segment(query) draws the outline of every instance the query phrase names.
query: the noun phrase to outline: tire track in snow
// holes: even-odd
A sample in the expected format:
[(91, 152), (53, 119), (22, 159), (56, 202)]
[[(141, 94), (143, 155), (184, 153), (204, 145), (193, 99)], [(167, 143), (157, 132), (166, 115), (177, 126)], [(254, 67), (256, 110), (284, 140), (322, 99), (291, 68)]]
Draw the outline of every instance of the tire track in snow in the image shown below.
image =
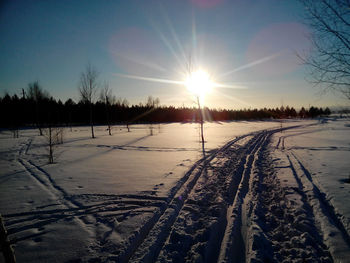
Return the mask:
[(139, 261), (146, 262), (151, 262), (155, 261), (170, 232), (169, 231), (176, 220), (180, 211), (183, 207), (190, 193), (195, 186), (203, 171), (207, 164), (215, 158), (220, 153), (224, 151), (240, 140), (252, 135), (253, 134), (248, 134), (241, 136), (239, 136), (208, 156), (196, 162), (191, 168), (172, 190), (167, 202), (167, 204), (146, 223), (144, 228), (138, 233), (138, 236), (134, 237), (127, 248), (117, 256), (110, 257), (109, 259), (119, 262), (128, 262), (126, 261), (135, 262)]
[(316, 215), (315, 219), (322, 233), (324, 242), (329, 248), (329, 250), (333, 258), (337, 263), (349, 257), (350, 240), (350, 236), (348, 231), (344, 225), (342, 219), (338, 217), (334, 207), (327, 199), (326, 196), (313, 181), (311, 174), (305, 167), (297, 156), (292, 151), (287, 156), (294, 175), (304, 190), (306, 199), (312, 209), (314, 215)]

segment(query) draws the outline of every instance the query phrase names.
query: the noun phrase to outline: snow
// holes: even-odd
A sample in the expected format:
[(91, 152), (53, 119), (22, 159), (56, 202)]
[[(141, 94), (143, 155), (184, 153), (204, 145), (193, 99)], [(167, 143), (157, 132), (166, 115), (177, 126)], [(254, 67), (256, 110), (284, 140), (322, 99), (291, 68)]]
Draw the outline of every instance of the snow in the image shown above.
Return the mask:
[(268, 121), (205, 123), (205, 144), (204, 153), (200, 140), (198, 124), (188, 123), (133, 125), (130, 132), (123, 126), (113, 126), (113, 135), (109, 136), (105, 126), (97, 126), (95, 132), (97, 138), (91, 140), (89, 127), (65, 128), (64, 142), (55, 148), (54, 164), (48, 164), (47, 150), (43, 136), (38, 136), (38, 131), (31, 129), (20, 130), (20, 138), (12, 138), (8, 131), (0, 131), (0, 212), (3, 216), (18, 262), (148, 262), (159, 261), (163, 262), (180, 261), (198, 262), (291, 261), (334, 261), (345, 262), (350, 255), (350, 206), (346, 201), (350, 198), (349, 170), (350, 150), (349, 121), (345, 119), (330, 118), (319, 120), (286, 120), (282, 122)]
[[(285, 131), (284, 134), (280, 133), (275, 135), (277, 142), (280, 141), (279, 147), (276, 147), (277, 155), (281, 158), (278, 162), (281, 168), (277, 169), (282, 185), (287, 188), (292, 189), (297, 189), (295, 179), (300, 187), (306, 194), (305, 198), (307, 198), (312, 206), (314, 215), (316, 222), (323, 231), (323, 238), (331, 253), (334, 260), (338, 262), (346, 262), (349, 252), (350, 220), (350, 205), (346, 202), (350, 197), (349, 165), (350, 155), (349, 120), (330, 118), (328, 119), (323, 119), (316, 125), (303, 127), (298, 129)], [(294, 193), (289, 199), (296, 201), (298, 194)]]

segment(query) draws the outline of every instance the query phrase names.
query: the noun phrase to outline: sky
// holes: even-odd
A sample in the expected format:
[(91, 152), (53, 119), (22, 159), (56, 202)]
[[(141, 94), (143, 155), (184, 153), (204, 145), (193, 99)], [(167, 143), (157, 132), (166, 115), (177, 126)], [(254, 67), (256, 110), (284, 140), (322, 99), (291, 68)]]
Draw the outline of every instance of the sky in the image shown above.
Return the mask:
[(159, 97), (161, 105), (188, 106), (195, 106), (195, 98), (182, 83), (186, 78), (186, 64), (191, 60), (193, 68), (207, 71), (212, 81), (221, 85), (212, 89), (204, 98), (205, 105), (211, 108), (225, 108), (230, 109), (276, 107), (288, 105), (298, 108), (302, 106), (338, 106), (345, 105), (349, 102), (336, 93), (320, 94), (320, 88), (314, 86), (307, 81), (307, 67), (298, 59), (297, 54), (307, 57), (313, 51), (310, 39), (312, 32), (303, 22), (302, 18), (304, 10), (298, 1), (282, 0), (144, 0), (58, 1), (4, 0), (0, 4), (0, 94), (21, 94), (22, 88), (26, 89), (28, 83), (38, 80), (41, 86), (57, 99), (64, 101), (70, 98), (78, 102), (79, 98), (78, 87), (81, 74), (90, 63), (98, 72), (101, 86), (107, 83), (115, 96), (126, 99), (132, 104), (145, 103), (148, 96)]

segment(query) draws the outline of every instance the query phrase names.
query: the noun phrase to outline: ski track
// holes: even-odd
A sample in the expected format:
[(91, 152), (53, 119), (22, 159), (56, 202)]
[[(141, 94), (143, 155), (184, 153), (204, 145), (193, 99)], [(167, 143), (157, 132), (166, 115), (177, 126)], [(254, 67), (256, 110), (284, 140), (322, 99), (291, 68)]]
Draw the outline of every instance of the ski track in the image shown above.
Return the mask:
[(298, 187), (289, 189), (282, 186), (273, 169), (271, 169), (271, 160), (263, 158), (259, 160), (256, 173), (260, 175), (254, 179), (251, 184), (252, 200), (250, 209), (245, 209), (249, 212), (249, 217), (250, 221), (247, 225), (247, 234), (251, 237), (246, 244), (247, 254), (250, 259), (265, 262), (290, 262), (293, 258), (293, 262), (332, 262), (332, 259), (317, 227), (315, 214), (305, 192), (300, 182), (296, 179)]
[(134, 236), (133, 235), (127, 248), (117, 256), (113, 256), (109, 257), (109, 260), (120, 262), (135, 262), (141, 259), (145, 262), (150, 262), (154, 261), (159, 253), (159, 249), (166, 239), (169, 230), (174, 223), (189, 194), (196, 184), (207, 164), (219, 154), (227, 149), (238, 141), (252, 135), (253, 134), (248, 134), (236, 138), (225, 145), (218, 150), (196, 162), (192, 167), (171, 191), (171, 193), (167, 200), (167, 204), (164, 206), (146, 223), (144, 228)]
[[(46, 171), (29, 160), (26, 160), (24, 155), (27, 155), (33, 140), (33, 138), (29, 138), (27, 143), (22, 146), (18, 153), (17, 159), (19, 164), (23, 167), (26, 172), (30, 175), (40, 188), (47, 192), (48, 196), (50, 196), (52, 200), (57, 200), (61, 207), (63, 207), (63, 211), (73, 211), (81, 207), (81, 205), (73, 200), (61, 187), (57, 185), (50, 175)], [(42, 222), (38, 222), (32, 225), (26, 225), (19, 227), (10, 228), (8, 233), (15, 233), (35, 227), (46, 225), (46, 224), (57, 221), (60, 218), (65, 218), (73, 214), (64, 214), (62, 215), (51, 215), (49, 219), (46, 219)], [(90, 223), (83, 217), (73, 216), (74, 220), (81, 226), (87, 229), (89, 229), (85, 227)], [(12, 225), (11, 220), (7, 225)]]
[[(187, 181), (179, 192), (154, 223), (152, 228), (137, 244), (133, 243), (126, 257), (112, 257), (108, 259), (120, 262), (233, 262), (258, 261), (280, 262), (291, 260), (310, 262), (330, 262), (334, 260), (324, 239), (324, 233), (318, 227), (318, 221), (312, 201), (307, 198), (307, 194), (303, 192), (304, 188), (300, 188), (302, 203), (301, 207), (286, 204), (286, 193), (275, 176), (267, 152), (270, 136), (281, 129), (257, 132), (249, 142), (233, 151), (229, 148), (236, 145), (231, 142), (206, 160), (204, 169), (194, 170), (192, 178)], [(218, 161), (220, 154), (226, 155), (224, 162)], [(277, 233), (273, 227), (274, 222), (279, 225)], [(293, 126), (281, 130), (286, 130), (301, 127)], [(347, 243), (339, 250), (349, 248)], [(219, 163), (218, 169), (215, 169), (215, 163)], [(225, 173), (224, 177), (220, 177), (220, 172)], [(268, 212), (268, 218), (262, 213)], [(292, 220), (293, 216), (297, 216), (296, 220)], [(347, 235), (341, 230), (342, 236)]]
[(291, 168), (296, 179), (299, 182), (301, 189), (306, 190), (305, 195), (307, 202), (311, 205), (313, 214), (318, 216), (315, 219), (322, 234), (324, 242), (328, 246), (333, 259), (337, 262), (341, 262), (349, 254), (350, 240), (350, 236), (341, 218), (336, 212), (332, 204), (327, 200), (326, 196), (314, 182), (310, 172), (305, 167), (293, 151), (286, 155), (290, 163)]
[[(312, 195), (306, 195), (306, 197), (310, 199), (308, 203), (315, 203), (313, 207), (316, 213), (317, 211), (316, 206), (323, 214), (323, 221), (318, 223), (323, 227), (323, 231), (327, 231), (325, 230), (327, 223), (333, 225), (337, 228), (336, 232), (341, 235), (345, 243), (350, 247), (350, 229), (347, 228), (347, 223), (341, 215), (336, 212), (334, 207), (330, 201), (327, 198), (326, 194), (324, 193), (313, 179), (310, 171), (306, 167), (301, 160), (292, 149), (297, 149), (300, 147), (285, 148), (284, 142), (286, 137), (297, 136), (295, 135), (305, 134), (313, 132), (322, 131), (322, 129), (317, 130), (308, 132), (304, 132), (288, 135), (290, 136), (280, 136), (275, 149), (279, 149), (279, 145), (281, 151), (283, 151), (289, 162), (290, 167), (296, 180), (298, 183), (300, 190), (306, 189), (312, 193)], [(326, 147), (325, 150), (331, 150), (332, 148)], [(333, 236), (336, 234), (332, 233), (331, 235)]]
[(248, 188), (249, 180), (251, 176), (252, 170), (258, 157), (258, 152), (264, 147), (267, 140), (270, 134), (265, 133), (260, 137), (257, 140), (251, 147), (245, 159), (245, 162), (240, 166), (242, 167), (238, 174), (240, 181), (237, 192), (232, 203), (229, 207), (227, 213), (227, 224), (221, 247), (221, 252), (219, 256), (218, 262), (245, 262), (245, 258), (246, 254), (244, 243), (244, 238), (243, 236), (245, 231), (241, 227), (243, 224), (242, 220), (246, 221), (247, 220), (243, 214), (242, 208), (244, 203), (244, 199), (248, 192)]
[[(339, 262), (349, 255), (350, 234), (346, 224), (312, 178), (311, 174), (293, 151), (285, 147), (285, 138), (309, 132), (279, 136), (276, 147), (269, 147), (270, 139), (273, 134), (290, 129), (304, 128), (315, 124), (305, 125), (259, 131), (237, 137), (210, 154), (203, 152), (204, 157), (196, 162), (171, 190), (169, 196), (163, 197), (144, 194), (126, 194), (122, 195), (92, 194), (70, 195), (56, 183), (49, 173), (27, 158), (34, 137), (30, 139), (19, 148), (17, 161), (41, 189), (47, 192), (48, 196), (57, 203), (40, 207), (33, 211), (6, 215), (9, 235), (13, 235), (29, 229), (42, 227), (62, 219), (70, 218), (88, 232), (94, 241), (90, 248), (99, 258), (86, 258), (90, 261), (107, 262), (234, 262), (286, 262), (290, 260), (308, 262)], [(122, 245), (114, 243), (112, 237), (118, 224), (131, 217), (146, 215), (138, 228), (134, 229)], [(276, 176), (276, 168), (289, 168), (296, 182), (297, 187), (283, 187)], [(270, 155), (271, 151), (281, 151), (287, 162), (287, 167), (274, 167)], [(162, 151), (162, 148), (146, 149)], [(125, 150), (118, 146), (112, 149)], [(297, 201), (290, 200), (292, 195)], [(193, 150), (180, 148), (175, 150)], [(20, 237), (17, 242), (26, 238)]]
[[(35, 228), (42, 230), (45, 225), (65, 219), (72, 219), (83, 229), (89, 232), (90, 237), (94, 239), (98, 243), (92, 246), (92, 250), (103, 251), (103, 247), (107, 242), (111, 234), (115, 228), (115, 217), (119, 223), (133, 215), (153, 212), (153, 209), (163, 206), (166, 198), (142, 195), (80, 195), (71, 196), (53, 180), (50, 174), (27, 158), (28, 152), (33, 141), (33, 138), (29, 138), (27, 142), (22, 145), (18, 151), (17, 161), (41, 189), (46, 192), (49, 198), (56, 203), (42, 207), (38, 207), (40, 210), (4, 215), (7, 219), (6, 223), (9, 235), (15, 235), (18, 233)], [(91, 204), (91, 199), (96, 199), (94, 205), (83, 205), (75, 199), (80, 199)], [(18, 238), (14, 237), (12, 241), (14, 243), (31, 237), (31, 234), (25, 238)], [(54, 209), (46, 210), (41, 209), (50, 207), (54, 205)], [(103, 231), (98, 230), (103, 228)], [(113, 219), (108, 218), (113, 217)]]
[[(53, 206), (61, 205), (57, 209), (11, 214), (6, 215), (9, 228), (9, 234), (15, 234), (33, 228), (39, 228), (62, 219), (73, 218), (83, 228), (87, 230), (89, 225), (94, 224), (98, 227), (102, 225), (103, 229), (109, 229), (102, 233), (99, 237), (94, 233), (89, 233), (97, 239), (99, 245), (95, 250), (105, 251), (103, 246), (107, 244), (110, 236), (113, 232), (115, 228), (115, 220), (109, 220), (105, 217), (119, 217), (117, 221), (121, 222), (129, 216), (144, 212), (153, 212), (153, 216), (131, 235), (127, 243), (131, 244), (121, 254), (120, 251), (107, 251), (111, 254), (123, 255), (117, 257), (126, 259), (129, 251), (144, 239), (149, 231), (157, 221), (167, 205), (172, 201), (174, 202), (174, 197), (187, 181), (194, 170), (201, 170), (204, 162), (212, 159), (218, 151), (213, 153), (209, 157), (200, 160), (194, 165), (176, 185), (172, 190), (168, 198), (140, 195), (103, 195), (103, 194), (72, 196), (68, 195), (52, 178), (45, 170), (26, 158), (31, 145), (33, 141), (32, 137), (19, 149), (17, 158), (18, 162), (37, 184), (41, 188), (54, 200), (57, 200), (58, 204), (53, 204)], [(97, 205), (84, 206), (79, 202), (74, 199), (85, 199), (86, 196), (89, 202), (91, 198), (96, 197), (99, 201)], [(156, 211), (146, 211), (136, 210), (143, 207), (155, 207)], [(224, 146), (221, 150), (233, 143), (249, 135), (245, 135), (236, 139)], [(103, 212), (109, 212), (104, 218), (97, 215)], [(125, 212), (111, 214), (111, 212), (129, 210)], [(108, 199), (102, 203), (101, 199)], [(87, 214), (94, 219), (87, 218)], [(15, 238), (14, 242), (20, 240)], [(196, 176), (200, 175), (199, 171)], [(192, 180), (189, 185), (193, 184)]]
[[(171, 260), (180, 261), (183, 259), (190, 261), (199, 260), (205, 262), (213, 262), (229, 257), (234, 258), (240, 254), (245, 254), (245, 252), (238, 248), (236, 252), (231, 251), (233, 246), (228, 246), (229, 241), (239, 243), (231, 235), (239, 232), (240, 218), (242, 207), (242, 201), (247, 191), (247, 183), (252, 165), (258, 151), (265, 145), (264, 143), (271, 134), (279, 130), (271, 131), (262, 131), (254, 134), (254, 137), (246, 144), (235, 149), (237, 152), (233, 151), (229, 148), (247, 136), (241, 137), (229, 143), (207, 159), (203, 166), (208, 166), (214, 158), (221, 154), (229, 154), (225, 158), (228, 163), (225, 166), (227, 170), (222, 176), (221, 181), (210, 180), (206, 183), (204, 177), (206, 177), (205, 169), (199, 169), (193, 172), (192, 177), (172, 200), (167, 207), (147, 236), (131, 256), (119, 259), (123, 262), (130, 259), (130, 262), (153, 262), (158, 260), (162, 262)], [(186, 224), (186, 218), (191, 212), (203, 215), (213, 215), (211, 219), (211, 226), (206, 226), (203, 219), (190, 219), (192, 222), (196, 220), (194, 229), (181, 225)], [(203, 235), (193, 240), (191, 236), (183, 233), (189, 230), (193, 233), (198, 233), (202, 232)], [(223, 167), (221, 164), (214, 172), (219, 174)], [(200, 247), (192, 247), (201, 242), (207, 244)], [(191, 255), (193, 249), (201, 252)], [(204, 196), (199, 196), (194, 192), (199, 191)], [(224, 188), (215, 187), (224, 183)], [(218, 194), (223, 196), (219, 201), (217, 197)], [(201, 179), (205, 186), (200, 187)], [(236, 155), (236, 163), (234, 160), (233, 155)], [(211, 187), (215, 188), (210, 191), (207, 189)], [(235, 165), (239, 160), (239, 166)], [(200, 259), (196, 258), (200, 254)], [(214, 175), (210, 178), (216, 178)], [(227, 206), (233, 202), (233, 205)], [(228, 172), (230, 176), (226, 176)], [(224, 251), (220, 256), (220, 252)]]
[[(288, 207), (289, 212), (297, 206), (293, 204), (297, 195), (302, 204), (302, 208), (295, 214), (288, 212), (287, 217), (291, 217), (285, 222), (288, 226), (296, 227), (299, 232), (290, 233), (288, 238), (292, 239), (289, 250), (282, 247), (282, 253), (291, 252), (291, 247), (306, 246), (310, 253), (303, 252), (303, 260), (308, 261), (327, 262), (345, 262), (350, 255), (350, 235), (346, 219), (342, 215), (337, 213), (335, 208), (325, 194), (313, 179), (311, 173), (292, 149), (298, 149), (298, 147), (289, 148), (285, 147), (285, 138), (316, 131), (307, 131), (284, 136), (280, 136), (274, 150), (281, 151), (286, 160), (287, 166), (277, 168), (287, 168), (291, 170), (291, 173), (294, 177), (297, 184), (297, 188), (286, 189), (282, 196), (295, 195), (292, 201), (290, 197), (285, 198), (287, 203), (284, 207)], [(297, 236), (304, 242), (299, 245), (293, 238)], [(279, 255), (277, 261), (282, 261), (283, 255)], [(293, 221), (292, 216), (296, 216)], [(283, 230), (288, 233), (287, 229)], [(264, 231), (268, 235), (268, 231)], [(278, 206), (279, 209), (283, 206)], [(278, 238), (283, 239), (283, 237)]]

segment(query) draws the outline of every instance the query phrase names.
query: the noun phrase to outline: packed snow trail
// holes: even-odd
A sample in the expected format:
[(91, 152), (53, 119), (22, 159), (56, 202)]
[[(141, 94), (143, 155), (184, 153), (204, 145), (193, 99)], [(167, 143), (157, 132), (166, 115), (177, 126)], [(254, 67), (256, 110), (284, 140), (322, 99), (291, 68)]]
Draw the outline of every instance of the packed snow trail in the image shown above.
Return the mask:
[(251, 215), (247, 213), (252, 198), (256, 193), (252, 193), (252, 181), (256, 179), (257, 175), (256, 171), (265, 157), (262, 153), (268, 143), (269, 137), (278, 130), (265, 131), (240, 137), (226, 145), (214, 154), (205, 159), (199, 170), (193, 170), (189, 180), (175, 196), (155, 223), (154, 226), (136, 249), (134, 245), (132, 247), (135, 251), (130, 257), (122, 259), (132, 262), (176, 261), (223, 262), (244, 262), (248, 253), (250, 238), (249, 220)]
[(213, 159), (228, 149), (238, 141), (243, 140), (250, 135), (245, 135), (239, 137), (223, 146), (223, 147), (198, 161), (178, 183), (172, 190), (166, 206), (162, 207), (156, 217), (152, 218), (152, 221), (147, 229), (145, 229), (145, 233), (140, 233), (130, 244), (127, 250), (117, 257), (113, 256), (109, 260), (128, 261), (133, 262), (141, 259), (145, 261), (154, 261), (159, 253), (160, 249), (164, 243), (168, 234), (168, 230), (174, 223), (179, 213), (192, 190), (199, 182), (197, 181), (207, 173), (207, 166)]
[[(272, 161), (269, 155), (269, 144), (271, 135), (281, 130), (277, 129), (250, 134), (236, 139), (205, 159), (200, 168), (192, 170), (188, 180), (180, 189), (146, 236), (136, 246), (132, 246), (133, 253), (126, 258), (118, 258), (122, 261), (137, 262), (249, 262), (253, 261), (270, 262), (298, 261), (311, 262), (332, 262), (338, 256), (331, 253), (318, 220), (315, 215), (313, 205), (300, 188), (301, 203), (292, 203), (288, 201), (286, 190), (280, 184), (274, 173)], [(342, 251), (349, 246), (346, 240), (342, 247), (337, 249)], [(293, 126), (282, 130), (297, 128)], [(345, 236), (344, 230), (339, 230)]]

